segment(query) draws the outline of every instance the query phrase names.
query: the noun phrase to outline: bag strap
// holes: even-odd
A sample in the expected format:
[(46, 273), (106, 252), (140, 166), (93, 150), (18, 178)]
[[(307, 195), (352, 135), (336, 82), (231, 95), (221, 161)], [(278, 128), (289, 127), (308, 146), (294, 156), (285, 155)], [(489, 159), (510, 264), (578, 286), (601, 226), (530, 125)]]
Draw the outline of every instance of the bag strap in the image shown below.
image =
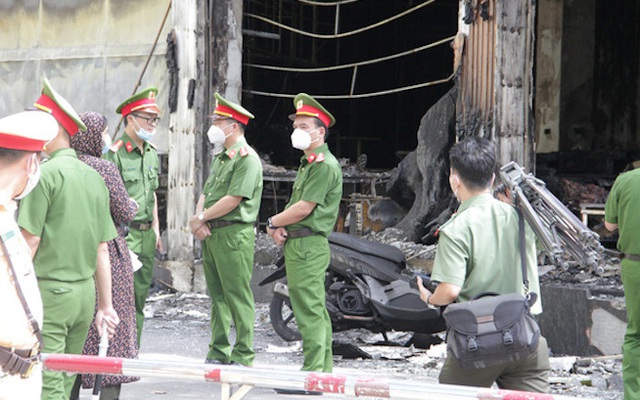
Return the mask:
[(516, 206), (516, 211), (518, 215), (519, 235), (520, 254), (523, 283), (525, 291), (525, 298), (529, 293), (529, 282), (527, 274), (526, 263), (526, 253), (525, 232), (524, 219), (520, 210)]
[(43, 339), (40, 328), (37, 322), (33, 316), (27, 302), (23, 292), (21, 288), (19, 280), (14, 267), (7, 247), (1, 234), (0, 236), (0, 242), (7, 259), (12, 275), (13, 275), (15, 287), (19, 298), (21, 302), (26, 314), (32, 329), (37, 338), (39, 347), (42, 348)]

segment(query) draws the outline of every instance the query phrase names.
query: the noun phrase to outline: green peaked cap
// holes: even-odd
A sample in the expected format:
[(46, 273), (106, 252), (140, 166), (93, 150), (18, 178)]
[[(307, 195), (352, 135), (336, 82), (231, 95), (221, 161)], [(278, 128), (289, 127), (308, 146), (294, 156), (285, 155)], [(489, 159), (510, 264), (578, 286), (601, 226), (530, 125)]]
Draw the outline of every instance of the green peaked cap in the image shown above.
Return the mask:
[(215, 118), (231, 118), (236, 120), (246, 125), (250, 119), (255, 118), (253, 114), (240, 105), (229, 101), (224, 98), (217, 92), (213, 94), (216, 100), (215, 110), (212, 116)]
[(296, 113), (289, 115), (290, 120), (294, 120), (296, 115), (299, 115), (315, 117), (319, 119), (328, 127), (330, 127), (334, 125), (336, 121), (334, 116), (316, 100), (311, 96), (305, 93), (299, 93), (293, 100), (294, 107), (296, 108)]
[(43, 82), (43, 86), (42, 95), (38, 98), (34, 104), (35, 107), (52, 115), (65, 129), (69, 135), (73, 136), (79, 131), (86, 131), (87, 128), (71, 104), (53, 89), (48, 79), (44, 77)]
[(130, 97), (120, 104), (116, 110), (116, 112), (126, 116), (135, 111), (142, 111), (160, 113), (160, 110), (156, 102), (156, 97), (158, 93), (158, 89), (152, 86), (141, 91)]

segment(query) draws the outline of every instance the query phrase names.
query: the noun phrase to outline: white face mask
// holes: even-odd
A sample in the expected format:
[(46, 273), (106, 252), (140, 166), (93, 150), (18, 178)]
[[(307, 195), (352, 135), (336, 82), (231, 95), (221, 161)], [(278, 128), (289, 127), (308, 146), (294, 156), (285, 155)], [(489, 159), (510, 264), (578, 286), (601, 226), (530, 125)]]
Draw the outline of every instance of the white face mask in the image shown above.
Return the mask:
[(151, 132), (141, 128), (139, 124), (134, 117), (133, 120), (136, 121), (137, 129), (136, 131), (134, 127), (134, 129), (136, 134), (141, 140), (146, 141), (150, 140), (155, 134), (155, 132)]
[(231, 123), (222, 128), (212, 125), (209, 129), (207, 133), (208, 138), (210, 142), (214, 145), (214, 147), (223, 145), (227, 137), (231, 135), (232, 133), (225, 135), (224, 130), (225, 129), (234, 123)]
[(29, 170), (31, 167), (31, 163), (34, 162), (36, 163), (36, 171), (33, 175), (31, 174), (28, 175), (28, 179), (24, 189), (23, 189), (21, 193), (17, 195), (14, 199), (19, 200), (23, 198), (33, 190), (37, 184), (40, 178), (40, 170), (39, 163), (35, 154), (30, 158), (29, 165)]
[(456, 176), (452, 174), (450, 176), (450, 187), (454, 194), (454, 197), (459, 201), (457, 194), (459, 186), (459, 178)]
[(291, 135), (291, 139), (292, 147), (303, 151), (307, 150), (312, 143), (313, 143), (320, 139), (318, 138), (312, 141), (311, 138), (311, 133), (319, 129), (319, 128), (314, 129), (308, 132), (299, 128), (295, 128)]
[(103, 155), (107, 153), (112, 145), (112, 141), (111, 136), (107, 134), (103, 136), (103, 144), (102, 153)]

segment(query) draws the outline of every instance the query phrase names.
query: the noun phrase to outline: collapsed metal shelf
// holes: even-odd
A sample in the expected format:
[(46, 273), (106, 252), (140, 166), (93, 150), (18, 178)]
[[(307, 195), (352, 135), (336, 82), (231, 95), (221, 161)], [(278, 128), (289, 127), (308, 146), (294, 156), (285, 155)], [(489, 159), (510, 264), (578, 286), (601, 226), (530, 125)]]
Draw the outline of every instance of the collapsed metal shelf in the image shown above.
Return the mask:
[(510, 191), (513, 204), (518, 207), (543, 246), (546, 254), (554, 265), (564, 270), (568, 270), (573, 267), (587, 270), (601, 276), (605, 271), (605, 265), (604, 248), (601, 243), (599, 235), (592, 231), (547, 189), (545, 183), (531, 174), (527, 174), (516, 162), (509, 162), (500, 168), (500, 176), (505, 187)]

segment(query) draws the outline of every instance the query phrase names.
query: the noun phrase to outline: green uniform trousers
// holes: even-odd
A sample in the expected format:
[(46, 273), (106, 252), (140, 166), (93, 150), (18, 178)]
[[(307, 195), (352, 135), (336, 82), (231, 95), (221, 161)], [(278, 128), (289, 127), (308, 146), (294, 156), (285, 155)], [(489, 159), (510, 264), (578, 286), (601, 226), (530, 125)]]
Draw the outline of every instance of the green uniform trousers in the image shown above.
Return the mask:
[(623, 259), (621, 265), (621, 274), (624, 290), (627, 318), (628, 321), (623, 344), (623, 363), (622, 368), (624, 388), (624, 400), (640, 400), (640, 289), (640, 262)]
[[(38, 283), (43, 302), (44, 312), (43, 326), (42, 331), (44, 346), (42, 350), (45, 353), (81, 354), (83, 349), (90, 325), (93, 319), (96, 296), (94, 278), (76, 282), (67, 282), (39, 279)], [(46, 400), (68, 400), (76, 375), (67, 375), (66, 373), (43, 370), (43, 387), (41, 399)]]
[[(205, 277), (211, 302), (211, 340), (207, 359), (217, 360), (224, 363), (235, 362), (248, 366), (252, 366), (255, 355), (253, 347), (255, 313), (253, 293), (250, 284), (253, 269), (255, 236), (253, 224), (239, 223), (212, 230), (211, 235), (203, 241), (202, 247), (204, 270)], [(232, 352), (229, 337), (232, 318), (234, 323), (236, 334), (236, 340)]]
[(152, 230), (141, 231), (132, 228), (126, 238), (127, 244), (132, 251), (138, 256), (139, 261), (143, 264), (141, 268), (134, 273), (134, 293), (136, 313), (137, 335), (139, 347), (141, 337), (144, 319), (144, 315), (143, 311), (153, 278), (153, 271), (155, 259), (156, 239), (156, 233)]
[(320, 235), (316, 235), (301, 238), (287, 239), (284, 250), (289, 294), (292, 308), (303, 342), (304, 363), (302, 369), (306, 371), (332, 372), (333, 359), (332, 348), (332, 323), (326, 308), (325, 287), (325, 274), (330, 261), (330, 252), (327, 238)]
[(527, 358), (506, 364), (479, 369), (462, 369), (452, 355), (448, 354), (439, 376), (439, 382), (443, 384), (451, 384), (484, 387), (491, 387), (494, 382), (502, 389), (545, 393), (549, 393), (549, 381), (548, 377), (550, 366), (547, 341), (544, 337), (540, 336), (537, 351), (531, 354)]

